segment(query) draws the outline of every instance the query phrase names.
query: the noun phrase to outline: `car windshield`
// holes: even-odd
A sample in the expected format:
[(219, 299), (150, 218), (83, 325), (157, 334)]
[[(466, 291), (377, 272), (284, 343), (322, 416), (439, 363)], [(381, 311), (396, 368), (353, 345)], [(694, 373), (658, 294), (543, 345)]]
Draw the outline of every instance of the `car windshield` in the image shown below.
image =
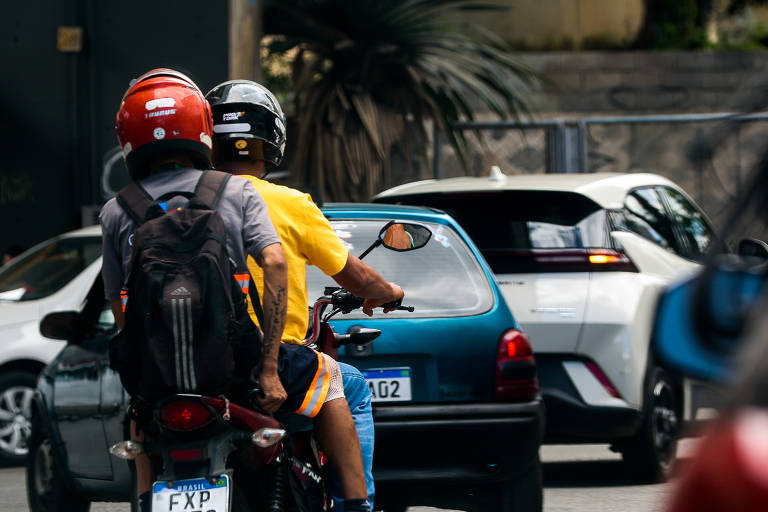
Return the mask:
[(15, 259), (0, 271), (0, 301), (24, 301), (44, 298), (58, 291), (73, 279), (100, 256), (102, 247), (101, 238), (97, 236), (58, 238), (37, 247)]
[[(446, 317), (475, 315), (489, 310), (493, 302), (491, 289), (484, 272), (468, 247), (452, 229), (444, 225), (420, 222), (432, 231), (432, 237), (424, 248), (406, 252), (396, 252), (380, 246), (365, 257), (365, 262), (378, 271), (386, 280), (398, 283), (405, 291), (404, 305), (415, 306), (415, 313), (395, 312), (387, 314), (386, 318)], [(359, 254), (376, 239), (386, 220), (337, 220), (330, 223), (352, 254)], [(314, 267), (309, 267), (307, 275), (309, 298), (313, 300), (323, 295), (324, 286), (338, 286), (333, 280)], [(367, 318), (362, 312), (356, 311), (342, 318)], [(373, 315), (384, 317), (379, 308)]]
[(543, 191), (499, 191), (489, 192), (443, 194), (439, 193), (419, 194), (383, 198), (379, 201), (394, 201), (405, 204), (429, 206), (441, 209), (452, 215), (467, 232), (484, 254), (510, 250), (609, 247), (609, 242), (605, 211), (588, 198), (576, 193)]

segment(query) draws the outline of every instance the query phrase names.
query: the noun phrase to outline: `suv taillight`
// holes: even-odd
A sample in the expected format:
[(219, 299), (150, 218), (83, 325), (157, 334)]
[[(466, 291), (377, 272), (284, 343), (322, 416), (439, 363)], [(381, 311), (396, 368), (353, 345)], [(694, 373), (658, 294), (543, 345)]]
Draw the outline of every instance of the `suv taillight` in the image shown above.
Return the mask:
[(201, 428), (211, 423), (214, 419), (214, 415), (202, 404), (195, 401), (179, 400), (170, 402), (162, 406), (160, 417), (163, 424), (172, 429), (183, 431), (193, 430)]
[(495, 401), (506, 401), (513, 402), (528, 401), (534, 399), (538, 392), (538, 386), (536, 368), (533, 352), (529, 340), (520, 330), (511, 329), (504, 332), (500, 340), (497, 353), (495, 379), (494, 397)]

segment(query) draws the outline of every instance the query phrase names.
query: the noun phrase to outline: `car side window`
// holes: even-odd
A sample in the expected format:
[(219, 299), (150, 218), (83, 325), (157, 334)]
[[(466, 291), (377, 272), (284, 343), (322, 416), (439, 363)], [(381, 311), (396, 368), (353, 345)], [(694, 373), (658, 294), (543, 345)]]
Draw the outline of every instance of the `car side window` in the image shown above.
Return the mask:
[(612, 220), (618, 227), (632, 232), (672, 252), (677, 252), (672, 226), (666, 215), (662, 202), (656, 192), (651, 188), (643, 188), (635, 190), (628, 194), (625, 200), (621, 216), (612, 216)]
[(702, 261), (714, 237), (714, 234), (703, 213), (679, 191), (665, 187), (659, 187), (659, 192), (666, 202), (672, 215), (672, 219), (683, 241), (685, 256), (695, 261)]

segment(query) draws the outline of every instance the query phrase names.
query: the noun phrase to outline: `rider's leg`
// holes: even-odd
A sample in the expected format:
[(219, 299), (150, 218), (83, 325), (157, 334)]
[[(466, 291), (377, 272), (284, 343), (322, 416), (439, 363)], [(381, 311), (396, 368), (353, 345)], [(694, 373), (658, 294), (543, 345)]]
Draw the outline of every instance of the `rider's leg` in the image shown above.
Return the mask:
[(366, 484), (364, 476), (360, 445), (354, 423), (347, 402), (344, 398), (338, 398), (324, 403), (320, 411), (315, 418), (315, 433), (322, 449), (329, 458), (340, 478), (345, 500), (367, 498)]
[[(367, 383), (361, 372), (353, 366), (339, 362), (339, 366), (342, 375), (344, 391), (357, 432), (360, 444), (368, 497), (372, 511), (374, 501), (375, 489), (372, 471), (374, 446), (374, 427), (371, 404), (371, 394)], [(331, 471), (331, 494), (334, 501), (334, 507), (337, 512), (343, 512), (344, 508), (343, 494), (340, 480), (335, 472)]]
[[(141, 454), (135, 458), (135, 466), (137, 481), (137, 496), (139, 499), (140, 512), (148, 511), (150, 506), (149, 495), (151, 489), (153, 478), (150, 460), (148, 454)], [(144, 432), (136, 428), (136, 420), (130, 419), (130, 439), (136, 441), (145, 441), (146, 439)]]

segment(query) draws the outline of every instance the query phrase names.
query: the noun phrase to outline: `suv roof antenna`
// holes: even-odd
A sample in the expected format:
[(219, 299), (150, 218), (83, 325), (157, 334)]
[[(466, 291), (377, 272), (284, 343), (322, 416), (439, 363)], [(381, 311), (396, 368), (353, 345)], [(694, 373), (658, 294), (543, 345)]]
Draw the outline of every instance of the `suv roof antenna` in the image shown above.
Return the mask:
[(501, 170), (499, 166), (495, 165), (490, 167), (489, 181), (496, 182), (501, 182), (506, 181), (507, 177)]

